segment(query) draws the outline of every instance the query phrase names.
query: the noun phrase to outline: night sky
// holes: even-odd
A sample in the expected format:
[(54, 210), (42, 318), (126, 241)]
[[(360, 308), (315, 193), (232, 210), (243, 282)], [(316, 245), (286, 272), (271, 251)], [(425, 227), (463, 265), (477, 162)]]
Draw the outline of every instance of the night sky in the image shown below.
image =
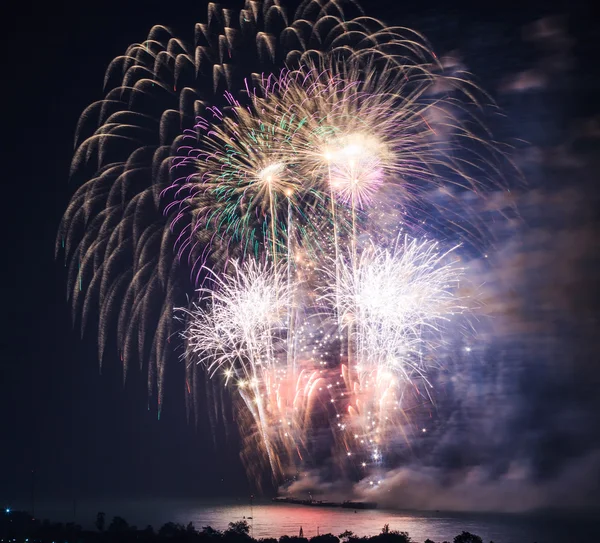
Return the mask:
[[(427, 498), (414, 499), (414, 488), (437, 496), (437, 509), (452, 503), (467, 510), (492, 488), (489, 508), (500, 510), (516, 491), (523, 499), (523, 507), (599, 507), (600, 453), (600, 385), (597, 276), (599, 247), (600, 85), (595, 37), (600, 29), (583, 2), (505, 2), (492, 6), (488, 3), (404, 2), (363, 1), (364, 10), (388, 23), (414, 28), (427, 36), (438, 55), (454, 54), (496, 100), (506, 118), (498, 123), (499, 137), (516, 146), (514, 157), (529, 186), (516, 195), (521, 220), (517, 235), (499, 232), (498, 263), (501, 277), (489, 282), (490, 296), (506, 316), (495, 329), (486, 365), (467, 365), (459, 373), (452, 402), (442, 394), (439, 404), (448, 408), (436, 441), (419, 444), (419, 457), (391, 472), (392, 495), (405, 506), (427, 506)], [(165, 403), (160, 421), (148, 403), (144, 374), (134, 369), (124, 386), (117, 353), (109, 355), (100, 376), (93, 328), (81, 340), (78, 327), (72, 328), (62, 261), (53, 259), (57, 225), (73, 191), (67, 180), (76, 122), (84, 107), (102, 97), (103, 76), (108, 63), (131, 43), (143, 40), (153, 23), (169, 26), (186, 39), (193, 39), (193, 24), (206, 16), (205, 2), (110, 2), (96, 3), (15, 3), (3, 26), (4, 46), (3, 124), (2, 291), (4, 314), (0, 343), (0, 503), (28, 503), (33, 479), (37, 501), (126, 497), (244, 496), (250, 491), (234, 444), (215, 448), (205, 420), (196, 427), (186, 421), (181, 367), (176, 363), (168, 370)], [(509, 486), (516, 476), (522, 486)]]

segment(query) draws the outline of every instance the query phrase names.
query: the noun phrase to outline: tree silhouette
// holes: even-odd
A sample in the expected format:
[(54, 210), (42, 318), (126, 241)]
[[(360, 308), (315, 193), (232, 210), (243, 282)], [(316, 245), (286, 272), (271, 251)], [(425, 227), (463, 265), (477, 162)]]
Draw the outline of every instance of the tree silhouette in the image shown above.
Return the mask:
[(248, 536), (250, 531), (250, 526), (246, 520), (239, 520), (241, 521), (230, 522), (227, 529), (225, 533), (229, 533), (239, 535), (243, 535)]
[(122, 533), (127, 531), (130, 529), (129, 525), (125, 519), (116, 515), (112, 520), (109, 526), (108, 531), (112, 533)]
[(172, 522), (168, 522), (159, 529), (158, 533), (159, 537), (171, 538), (179, 536), (185, 533), (185, 529), (182, 525)]
[(96, 518), (95, 525), (98, 530), (98, 531), (103, 532), (105, 527), (105, 513), (103, 512), (98, 512)]
[(454, 538), (454, 543), (483, 543), (482, 538), (474, 534), (464, 531), (460, 534)]
[(204, 526), (202, 529), (201, 534), (206, 537), (211, 538), (221, 538), (223, 534), (220, 531), (216, 530), (210, 526)]
[(284, 535), (279, 538), (279, 543), (308, 543), (308, 539), (303, 537), (293, 536)]
[[(385, 524), (380, 534), (372, 537), (369, 540), (370, 543), (411, 543), (411, 539), (408, 533), (395, 530), (390, 530), (389, 524)], [(351, 541), (354, 541), (354, 538), (351, 538)]]
[(340, 543), (340, 542), (339, 538), (332, 534), (328, 533), (329, 534), (323, 534), (316, 536), (315, 536), (310, 539), (310, 543)]

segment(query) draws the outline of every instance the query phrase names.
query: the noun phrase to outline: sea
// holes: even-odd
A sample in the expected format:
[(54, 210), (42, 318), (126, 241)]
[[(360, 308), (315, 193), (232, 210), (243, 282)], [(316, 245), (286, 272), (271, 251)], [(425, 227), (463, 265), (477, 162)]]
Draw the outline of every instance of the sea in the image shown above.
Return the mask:
[(119, 516), (141, 529), (151, 524), (155, 529), (170, 521), (186, 525), (191, 521), (197, 530), (207, 525), (219, 530), (226, 529), (230, 521), (247, 520), (254, 538), (277, 537), (284, 535), (298, 535), (301, 528), (305, 537), (328, 533), (338, 535), (348, 529), (360, 536), (378, 534), (386, 523), (390, 529), (408, 532), (414, 542), (423, 542), (428, 538), (438, 543), (452, 540), (464, 530), (479, 535), (485, 543), (551, 543), (600, 542), (600, 519), (591, 515), (558, 513), (532, 514), (500, 514), (430, 511), (426, 512), (389, 510), (359, 510), (270, 503), (232, 503), (212, 504), (201, 502), (157, 500), (151, 501), (111, 501), (104, 502), (88, 502), (64, 504), (54, 503), (36, 505), (35, 517), (64, 522), (76, 522), (86, 528), (92, 530), (98, 510), (105, 512), (107, 525), (113, 516)]

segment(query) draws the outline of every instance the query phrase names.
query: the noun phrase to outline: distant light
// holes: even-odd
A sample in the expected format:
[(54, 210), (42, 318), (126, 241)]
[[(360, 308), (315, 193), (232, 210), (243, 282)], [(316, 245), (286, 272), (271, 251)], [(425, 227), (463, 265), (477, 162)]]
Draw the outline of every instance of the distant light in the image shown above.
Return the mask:
[(426, 427), (425, 429), (424, 427), (422, 430), (423, 433), (426, 433), (427, 431)]
[(9, 514), (11, 510), (9, 509), (11, 508), (6, 508), (5, 512), (8, 514), (8, 512)]
[(465, 346), (465, 351), (467, 352), (471, 352), (472, 350), (473, 349), (469, 346), (467, 346), (466, 348)]

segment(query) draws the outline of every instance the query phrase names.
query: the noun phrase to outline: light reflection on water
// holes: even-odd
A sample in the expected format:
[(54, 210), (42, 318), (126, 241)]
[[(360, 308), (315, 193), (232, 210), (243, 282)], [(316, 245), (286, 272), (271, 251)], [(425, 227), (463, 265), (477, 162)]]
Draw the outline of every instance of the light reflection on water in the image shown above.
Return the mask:
[[(485, 543), (564, 543), (574, 541), (592, 541), (600, 532), (600, 520), (548, 515), (544, 516), (460, 513), (395, 511), (381, 510), (355, 511), (351, 509), (313, 507), (285, 504), (242, 504), (213, 505), (178, 501), (129, 501), (120, 503), (112, 501), (103, 503), (82, 503), (77, 505), (76, 521), (91, 530), (98, 511), (105, 511), (108, 524), (113, 516), (118, 515), (140, 528), (150, 524), (156, 529), (169, 520), (186, 525), (191, 520), (197, 529), (209, 525), (218, 530), (226, 529), (228, 523), (252, 516), (248, 521), (252, 526), (254, 537), (278, 537), (285, 534), (297, 535), (301, 526), (305, 537), (328, 533), (338, 535), (345, 530), (349, 530), (360, 536), (378, 534), (386, 523), (392, 530), (407, 531), (415, 542), (422, 542), (428, 538), (437, 542), (450, 541), (463, 530), (480, 535)], [(37, 509), (37, 517), (67, 522), (73, 520), (73, 505), (48, 504)]]

